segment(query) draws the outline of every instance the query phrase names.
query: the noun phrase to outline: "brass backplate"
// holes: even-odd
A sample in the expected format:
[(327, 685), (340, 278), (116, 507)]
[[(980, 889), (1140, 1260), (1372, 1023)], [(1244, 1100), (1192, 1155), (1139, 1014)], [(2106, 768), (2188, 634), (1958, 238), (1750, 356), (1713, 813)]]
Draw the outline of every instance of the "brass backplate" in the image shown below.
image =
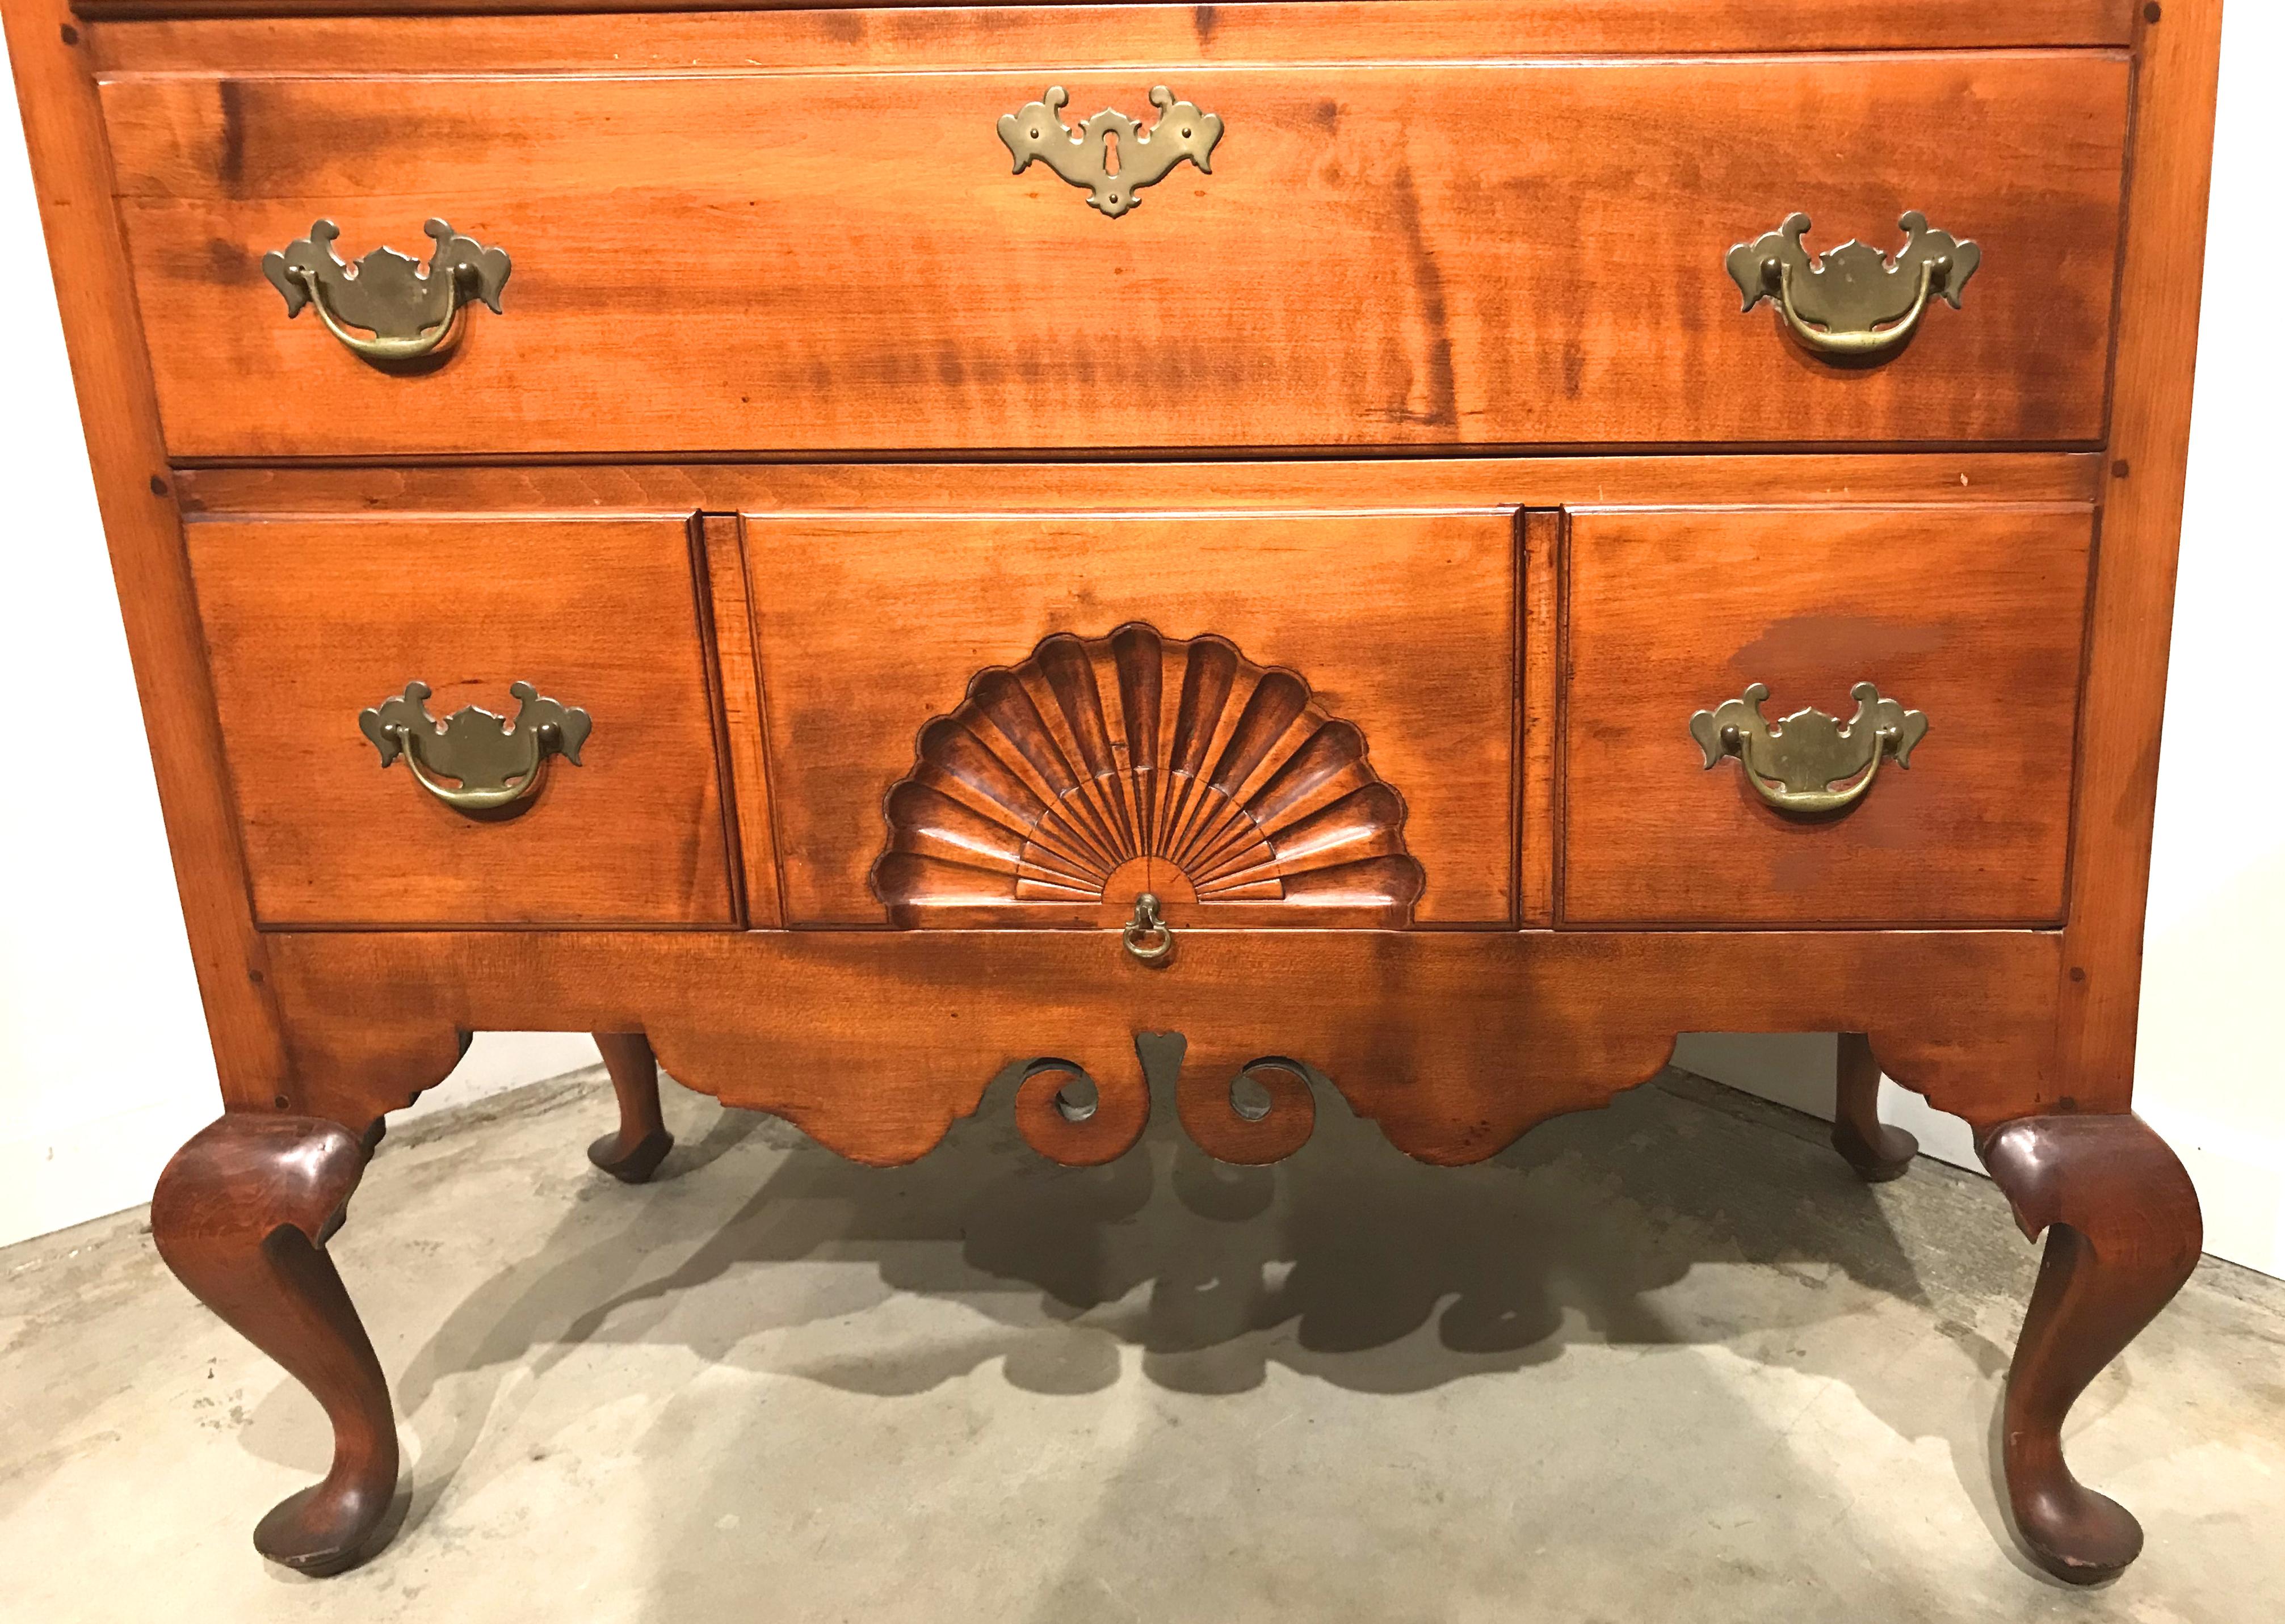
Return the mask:
[[(589, 713), (539, 694), (529, 681), (511, 683), (510, 694), (521, 705), (514, 722), (471, 704), (439, 722), (429, 716), (425, 704), (432, 691), (424, 682), (412, 681), (402, 694), (358, 714), (359, 731), (377, 748), (384, 769), (402, 756), (424, 788), (459, 811), (494, 811), (524, 798), (536, 790), (547, 756), (558, 753), (573, 765), (580, 765), (580, 750), (593, 729)], [(439, 781), (457, 780), (457, 788)]]
[(1915, 318), (1931, 294), (1959, 309), (1963, 289), (1981, 264), (1981, 247), (1930, 227), (1924, 215), (1912, 210), (1899, 218), (1907, 239), (1891, 259), (1875, 247), (1854, 239), (1814, 257), (1804, 244), (1812, 223), (1807, 214), (1794, 213), (1779, 229), (1731, 248), (1725, 263), (1749, 310), (1764, 298), (1777, 300), (1789, 322), (1826, 335), (1869, 338), (1879, 329)]
[(1852, 690), (1857, 710), (1846, 723), (1815, 708), (1805, 708), (1772, 724), (1761, 712), (1770, 690), (1761, 683), (1751, 684), (1740, 697), (1692, 715), (1688, 726), (1709, 770), (1731, 755), (1740, 761), (1753, 787), (1765, 802), (1782, 812), (1816, 816), (1844, 810), (1867, 793), (1884, 756), (1908, 769), (1911, 753), (1928, 731), (1928, 717), (1880, 694), (1874, 684), (1861, 681)]
[(263, 257), (263, 272), (285, 298), (289, 318), (297, 316), (313, 298), (339, 323), (387, 339), (412, 341), (446, 326), (462, 298), (474, 297), (499, 314), (501, 294), (511, 270), (508, 254), (458, 234), (443, 220), (431, 218), (423, 228), (435, 245), (425, 274), (415, 259), (384, 246), (373, 248), (352, 265), (341, 260), (333, 249), (341, 230), (330, 218), (316, 221), (307, 237)]

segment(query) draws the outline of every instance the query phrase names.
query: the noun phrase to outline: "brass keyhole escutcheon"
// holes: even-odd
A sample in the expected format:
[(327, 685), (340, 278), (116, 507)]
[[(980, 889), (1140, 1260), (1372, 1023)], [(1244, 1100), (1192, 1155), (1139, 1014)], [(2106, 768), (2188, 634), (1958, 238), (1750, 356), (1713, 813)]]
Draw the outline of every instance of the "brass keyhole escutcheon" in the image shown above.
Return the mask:
[(1108, 217), (1117, 218), (1138, 206), (1140, 192), (1162, 179), (1183, 161), (1194, 164), (1200, 173), (1211, 173), (1211, 155), (1223, 131), (1221, 118), (1174, 98), (1165, 86), (1153, 87), (1148, 98), (1159, 116), (1150, 126), (1114, 109), (1105, 109), (1073, 127), (1064, 124), (1059, 112), (1069, 103), (1066, 90), (1052, 86), (1042, 98), (998, 120), (997, 129), (1014, 161), (1013, 172), (1021, 175), (1033, 161), (1041, 161), (1065, 182), (1089, 190), (1088, 204)]
[(1132, 919), (1122, 928), (1122, 939), (1127, 951), (1141, 963), (1152, 968), (1162, 968), (1171, 961), (1176, 945), (1174, 929), (1166, 922), (1160, 912), (1160, 902), (1155, 893), (1145, 891), (1137, 897)]

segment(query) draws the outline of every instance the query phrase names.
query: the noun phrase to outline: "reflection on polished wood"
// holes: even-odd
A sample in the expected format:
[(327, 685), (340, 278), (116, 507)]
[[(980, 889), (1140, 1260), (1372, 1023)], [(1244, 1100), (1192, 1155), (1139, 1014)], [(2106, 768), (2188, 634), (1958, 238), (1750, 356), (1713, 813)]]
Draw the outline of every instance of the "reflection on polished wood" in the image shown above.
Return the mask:
[[(1206, 176), (1183, 164), (1111, 223), (1040, 165), (1011, 177), (995, 121), (1040, 90), (1037, 72), (628, 73), (607, 59), (593, 73), (118, 75), (101, 87), (120, 200), (170, 451), (185, 458), (725, 453), (1620, 446), (2093, 444), (2102, 436), (2132, 73), (2124, 55), (2097, 51), (1513, 59), (1501, 27), (1451, 59), (1318, 64), (1276, 46), (1249, 67), (1167, 74), (1186, 98), (1237, 119)], [(512, 316), (474, 322), (430, 383), (438, 410), (404, 411), (404, 382), (280, 320), (259, 256), (307, 228), (313, 198), (357, 241), (397, 226), (408, 200), (516, 256)], [(1988, 251), (1967, 314), (1927, 324), (1906, 351), (1870, 373), (1810, 359), (1770, 321), (1739, 318), (1723, 256), (1794, 206), (1839, 237), (1892, 235), (1901, 196), (1969, 222)], [(1061, 82), (1083, 106), (1114, 104), (1144, 91), (1114, 18)], [(1355, 9), (1361, 29), (1402, 6)]]
[(2174, 1153), (2135, 1116), (2083, 1115), (2030, 1118), (2009, 1123), (1984, 1138), (1979, 1149), (1986, 1166), (2006, 1194), (2027, 1237), (2048, 1236), (2042, 1264), (2008, 1376), (2003, 1420), (2003, 1459), (2014, 1519), (2029, 1549), (2049, 1571), (2073, 1583), (2091, 1584), (2112, 1578), (2140, 1553), (2143, 1530), (2124, 1507), (2077, 1482), (2064, 1459), (2060, 1434), (2071, 1408), (2084, 1390), (2174, 1296), (2199, 1261), (2203, 1231), (2196, 1195)]
[(264, 1556), (313, 1576), (338, 1572), (360, 1559), (381, 1526), (397, 1481), (398, 1448), (385, 1380), (369, 1339), (322, 1242), (335, 1226), (366, 1165), (366, 1148), (339, 1124), (302, 1117), (228, 1115), (195, 1135), (168, 1164), (152, 1201), (152, 1234), (162, 1259), (195, 1296), (279, 1363), (323, 1405), (334, 1432), (334, 1458), (325, 1479), (280, 1502), (257, 1525), (254, 1542)]
[[(2143, 912), (2196, 329), (2219, 12), (2218, 0), (1434, 0), (1221, 6), (565, 5), (525, 17), (493, 0), (6, 2), (7, 42), (226, 1112), (169, 1165), (153, 1216), (169, 1267), (326, 1405), (333, 1468), (261, 1524), (262, 1549), (310, 1573), (347, 1564), (384, 1538), (397, 1456), (377, 1361), (323, 1247), (385, 1118), (445, 1077), (476, 1030), (595, 1032), (621, 1115), (590, 1156), (628, 1181), (661, 1165), (660, 1071), (875, 1165), (922, 1156), (1005, 1077), (1025, 1141), (1072, 1166), (1127, 1156), (1152, 1109), (1142, 1055), (1182, 1045), (1171, 1104), (1195, 1143), (1238, 1165), (1303, 1152), (1336, 1097), (1423, 1161), (1463, 1165), (1652, 1077), (1684, 1030), (1842, 1032), (1834, 1143), (1868, 1179), (1901, 1169), (1912, 1142), (1877, 1120), (1880, 1070), (1966, 1120), (2046, 1259), (2007, 1391), (2005, 1468), (2026, 1546), (2069, 1579), (2113, 1574), (2140, 1549), (2133, 1519), (2070, 1478), (2059, 1440), (2070, 1403), (2178, 1286), (2199, 1243), (2195, 1196), (2131, 1108)], [(409, 206), (516, 255), (511, 317), (468, 320), (451, 354), (381, 368), (282, 318), (261, 256), (326, 219), (360, 247), (405, 230)], [(1980, 246), (1971, 294), (1873, 365), (1834, 365), (1739, 307), (1724, 255), (1797, 208), (1827, 241), (1883, 242), (1916, 209)], [(1928, 718), (1910, 763), (1838, 816), (1793, 817), (1707, 760), (1687, 719), (1758, 683), (1787, 714), (1869, 686)], [(420, 682), (455, 719), (519, 680), (592, 717), (593, 740), (516, 806), (454, 812), (375, 766), (357, 712)], [(1162, 83), (1229, 121), (1211, 161), (1170, 166), (1140, 209), (1091, 210), (1040, 163), (1013, 176), (995, 122), (1053, 84), (1114, 108)], [(1157, 901), (1175, 952), (1147, 964), (1122, 939), (1146, 892)], [(1183, 717), (1184, 688), (1227, 668), (1229, 691)], [(1888, 277), (1860, 252), (1821, 273)]]

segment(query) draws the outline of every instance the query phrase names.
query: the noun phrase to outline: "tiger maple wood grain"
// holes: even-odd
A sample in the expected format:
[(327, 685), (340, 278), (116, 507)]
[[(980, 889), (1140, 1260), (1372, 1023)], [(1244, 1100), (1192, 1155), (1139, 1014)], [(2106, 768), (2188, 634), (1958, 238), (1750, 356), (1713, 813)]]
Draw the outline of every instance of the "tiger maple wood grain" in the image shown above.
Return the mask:
[[(2052, 924), (2061, 914), (2093, 514), (2073, 509), (1642, 511), (1575, 514), (1567, 546), (1563, 918), (1576, 924)], [(1853, 685), (1866, 680), (1930, 721), (1907, 770), (1885, 763), (1865, 798), (1841, 816), (1810, 821), (1777, 812), (1755, 796), (1734, 758), (1708, 770), (1686, 723), (1759, 681), (1771, 691), (1763, 712), (1772, 722), (1810, 705), (1847, 721)]]
[[(1652, 1075), (1682, 1030), (1848, 1032), (1856, 1105), (1875, 1065), (1975, 1126), (2027, 1230), (2055, 1227), (2011, 1381), (2005, 1466), (2014, 1523), (2053, 1573), (2108, 1578), (2141, 1544), (2131, 1516), (2069, 1481), (2059, 1435), (2077, 1393), (2164, 1297), (2197, 1243), (2187, 1181), (2130, 1111), (2135, 999), (2199, 283), (2219, 0), (1412, 0), (1323, 5), (773, 8), (673, 16), (495, 14), (526, 0), (0, 0), (228, 1114), (188, 1154), (192, 1205), (239, 1213), (220, 1236), (179, 1204), (153, 1205), (161, 1246), (224, 1314), (278, 1351), (333, 1413), (357, 1493), (295, 1495), (256, 1537), (278, 1558), (331, 1569), (393, 1527), (388, 1406), (347, 1295), (261, 1214), (310, 1150), (365, 1149), (378, 1119), (449, 1074), (475, 1029), (595, 1031), (636, 1067), (633, 1127), (601, 1159), (629, 1174), (656, 1149), (646, 1061), (876, 1164), (920, 1155), (1013, 1063), (1026, 1138), (1073, 1163), (1117, 1156), (1148, 1110), (1136, 1032), (1184, 1034), (1177, 1113), (1207, 1154), (1257, 1161), (1307, 1137), (1306, 1063), (1414, 1155), (1461, 1163)], [(1095, 635), (1138, 619), (1303, 673), (1326, 712), (1360, 726), (1426, 885), (1412, 929), (1182, 929), (1174, 963), (1146, 969), (1109, 930), (891, 930), (862, 882), (918, 726), (1052, 630)], [(436, 216), (515, 256), (504, 316), (478, 312), (450, 361), (420, 373), (372, 372), (282, 307), (258, 259), (331, 216), (354, 255)], [(1817, 246), (1893, 243), (1906, 208), (1983, 247), (1966, 299), (1876, 366), (1828, 367), (1737, 308), (1724, 252), (1802, 209)], [(596, 734), (521, 820), (472, 825), (375, 761), (354, 714), (415, 677), (495, 707), (517, 675), (595, 713)], [(1827, 824), (1784, 826), (1682, 732), (1689, 712), (1765, 680), (1779, 713), (1871, 679), (1932, 718), (1913, 765)], [(1227, 122), (1213, 176), (1184, 169), (1115, 223), (1041, 169), (1011, 177), (994, 121), (1062, 82), (1080, 118), (1165, 83)], [(1233, 1071), (1282, 1077), (1263, 1121), (1234, 1117)], [(1073, 1068), (1097, 1082), (1101, 1110), (1073, 1123), (1052, 1102)], [(319, 1239), (334, 1200), (287, 1217)]]
[[(226, 784), (216, 766), (219, 748), (192, 589), (180, 544), (180, 521), (156, 412), (153, 377), (130, 279), (119, 275), (66, 275), (54, 283), (108, 556), (116, 587), (197, 984), (224, 1099), (243, 1109), (290, 1102), (295, 1088), (280, 1016), (268, 985), (267, 946), (246, 911), (246, 870)], [(94, 84), (62, 0), (9, 0), (3, 15), (43, 229), (52, 263), (80, 266), (123, 264), (126, 252), (116, 212), (106, 205), (110, 162)]]
[(2058, 1045), (2073, 1074), (2089, 1092), (2131, 1089), (2134, 1066), (2162, 720), (2186, 482), (2220, 46), (2221, 6), (2202, 1), (2163, 7), (2163, 21), (2146, 24), (2137, 85), (2139, 138), (2116, 373), (2125, 382), (2114, 429), (2086, 682), (2087, 715), (2098, 720), (2085, 737), (2067, 954), (2059, 987)]
[[(1406, 1152), (1446, 1164), (1480, 1160), (1548, 1116), (1598, 1106), (1663, 1067), (1676, 1032), (1728, 1019), (1745, 1030), (1814, 1032), (1861, 1024), (1888, 1074), (1979, 1126), (2044, 1108), (2061, 1086), (2047, 1071), (2046, 1000), (2058, 959), (2054, 933), (1414, 931), (1195, 931), (1166, 971), (1135, 964), (1111, 932), (944, 931), (283, 933), (273, 943), (301, 1052), (325, 1085), (325, 1109), (357, 1130), (443, 1076), (455, 1059), (454, 1029), (645, 1029), (670, 1074), (731, 1104), (782, 1114), (841, 1153), (883, 1165), (924, 1155), (1009, 1062), (1052, 1055), (1080, 1063), (1111, 1087), (1135, 1072), (1135, 1032), (1182, 1031), (1197, 1054), (1289, 1055), (1319, 1068)], [(2109, 1095), (2085, 1108), (2121, 1109)]]
[[(103, 87), (122, 207), (170, 449), (178, 457), (1600, 443), (2092, 442), (2101, 433), (2130, 73), (2115, 52), (1951, 52), (1676, 61), (1056, 68), (998, 73), (115, 77)], [(1936, 310), (1905, 353), (1879, 369), (1836, 369), (1802, 356), (1766, 309), (1741, 315), (1725, 252), (1804, 209), (1821, 248), (1857, 237), (1893, 247), (1906, 208), (1983, 247), (1963, 310)], [(417, 249), (428, 216), (513, 255), (502, 317), (477, 310), (450, 361), (420, 378), (381, 373), (283, 306), (259, 263), (327, 216), (350, 259), (381, 243)], [(1162, 82), (1227, 122), (1209, 176), (1185, 163), (1115, 221), (1040, 164), (1014, 176), (995, 120), (1064, 83), (1074, 120), (1106, 106), (1147, 114), (1150, 87)]]
[(989, 463), (530, 464), (510, 467), (224, 467), (185, 469), (177, 480), (186, 511), (202, 514), (453, 511), (654, 511), (660, 514), (929, 508), (935, 511), (1504, 506), (1519, 508), (1690, 503), (1908, 503), (2094, 501), (2104, 489), (2109, 466), (2094, 454), (1951, 451), (1910, 454), (1582, 455), (1510, 458)]
[[(571, 59), (578, 46), (605, 40), (637, 65), (681, 66), (711, 59), (777, 64), (811, 51), (838, 66), (860, 55), (908, 62), (1025, 53), (1031, 61), (1070, 57), (1113, 38), (1137, 59), (1249, 59), (1271, 43), (1314, 60), (1347, 53), (1370, 59), (1406, 45), (1440, 56), (1481, 46), (1488, 36), (1511, 51), (1748, 51), (2126, 43), (2134, 0), (1792, 0), (1781, 7), (1752, 0), (1308, 0), (1303, 4), (1111, 5), (1044, 0), (1011, 40), (1005, 8), (946, 7), (938, 0), (728, 0), (691, 15), (674, 0), (554, 0), (553, 12), (602, 12), (572, 36), (548, 19), (494, 14), (528, 9), (532, 0), (76, 0), (81, 17), (145, 20), (99, 31), (137, 56), (178, 67), (200, 62), (201, 47), (259, 51), (275, 65), (310, 60), (333, 67), (427, 63), (426, 51), (514, 51), (517, 61)], [(438, 65), (490, 66), (458, 54)]]
[(957, 707), (978, 671), (1022, 661), (1050, 632), (1096, 637), (1139, 619), (1170, 639), (1219, 635), (1252, 662), (1300, 673), (1321, 710), (1362, 730), (1372, 767), (1404, 800), (1404, 843), (1427, 876), (1413, 916), (1423, 922), (1498, 924), (1512, 919), (1516, 545), (1512, 514), (1495, 512), (1441, 514), (747, 515), (747, 559), (755, 601), (773, 794), (788, 923), (883, 925), (888, 917), (867, 878), (888, 836), (883, 796), (911, 768), (921, 727)]
[[(265, 925), (731, 924), (733, 918), (711, 700), (701, 651), (691, 540), (679, 521), (428, 519), (424, 520), (208, 522), (185, 529), (221, 718), (224, 757), (239, 810), (255, 915)], [(594, 725), (579, 765), (551, 761), (546, 782), (521, 815), (501, 821), (470, 819), (428, 796), (400, 761), (384, 770), (356, 718), (418, 679), (433, 688), (428, 712), (439, 720), (466, 703), (513, 718), (510, 682), (530, 679), (544, 695), (588, 710)]]

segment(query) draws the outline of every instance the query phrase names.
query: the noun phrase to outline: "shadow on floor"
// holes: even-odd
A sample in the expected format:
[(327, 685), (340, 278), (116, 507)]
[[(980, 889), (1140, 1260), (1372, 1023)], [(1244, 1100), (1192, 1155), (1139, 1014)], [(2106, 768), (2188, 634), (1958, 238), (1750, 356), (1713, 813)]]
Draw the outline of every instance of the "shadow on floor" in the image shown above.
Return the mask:
[[(1009, 1123), (1014, 1077), (1004, 1075), (933, 1155), (905, 1169), (871, 1169), (841, 1160), (776, 1120), (685, 1098), (673, 1107), (683, 1138), (651, 1186), (626, 1189), (594, 1174), (539, 1246), (503, 1263), (395, 1373), (398, 1409), (422, 1440), (405, 1518), (415, 1526), (454, 1483), (499, 1404), (507, 1373), (527, 1364), (538, 1376), (585, 1345), (686, 1345), (699, 1357), (873, 1395), (917, 1394), (997, 1360), (1012, 1386), (1042, 1395), (1095, 1393), (1116, 1382), (1128, 1347), (1149, 1381), (1181, 1393), (1232, 1393), (1260, 1386), (1273, 1362), (1355, 1392), (1404, 1393), (1552, 1361), (1574, 1341), (1642, 1345), (1726, 1340), (1734, 1335), (1658, 1298), (1705, 1264), (1762, 1265), (1791, 1288), (1752, 1299), (1753, 1358), (1802, 1364), (1787, 1329), (1862, 1310), (1865, 1292), (1921, 1304), (1922, 1285), (1873, 1194), (1789, 1115), (1676, 1071), (1598, 1111), (1549, 1121), (1484, 1165), (1451, 1170), (1409, 1161), (1319, 1081), (1317, 1130), (1299, 1155), (1272, 1168), (1233, 1168), (1205, 1158), (1177, 1126), (1168, 1067), (1154, 1067), (1152, 1125), (1137, 1149), (1103, 1169), (1060, 1169), (1030, 1152)], [(954, 1298), (974, 1310), (965, 1336), (917, 1338), (782, 1335), (862, 1314), (905, 1293)], [(1953, 1440), (1961, 1479), (1987, 1509), (1991, 1498), (1981, 1435)], [(2005, 1367), (2005, 1351), (1959, 1324), (1947, 1333), (1987, 1377)], [(767, 1268), (769, 1291), (722, 1289)], [(1894, 1418), (1900, 1434), (1927, 1430), (1918, 1415)]]
[[(1653, 1345), (1692, 1340), (1644, 1300), (1703, 1262), (1799, 1265), (1807, 1310), (1833, 1267), (1866, 1288), (1917, 1302), (1921, 1287), (1873, 1197), (1831, 1153), (1706, 1106), (1707, 1085), (1686, 1104), (1668, 1086), (1622, 1096), (1610, 1110), (1555, 1119), (1474, 1168), (1435, 1168), (1407, 1159), (1321, 1084), (1318, 1130), (1299, 1155), (1272, 1168), (1238, 1168), (1211, 1161), (1180, 1133), (1168, 1088), (1155, 1078), (1152, 1123), (1137, 1150), (1103, 1169), (1062, 1169), (1034, 1156), (1009, 1126), (1006, 1078), (929, 1158), (900, 1169), (852, 1165), (769, 1118), (724, 1111), (695, 1146), (677, 1149), (648, 1189), (595, 1189), (628, 1207), (626, 1226), (598, 1241), (546, 1246), (464, 1302), (401, 1378), (404, 1408), (417, 1408), (435, 1376), (520, 1360), (537, 1345), (676, 1338), (717, 1363), (758, 1332), (865, 1306), (836, 1293), (783, 1317), (676, 1328), (671, 1309), (683, 1294), (749, 1267), (814, 1259), (876, 1263), (875, 1298), (898, 1292), (958, 1295), (1020, 1330), (1081, 1316), (1143, 1348), (1149, 1377), (1180, 1392), (1237, 1392), (1263, 1379), (1260, 1353), (1228, 1356), (1250, 1332), (1290, 1326), (1284, 1361), (1353, 1388), (1403, 1392), (1552, 1358), (1569, 1339)], [(662, 1193), (756, 1138), (785, 1154), (774, 1171), (694, 1251), (685, 1217)], [(916, 1393), (1013, 1349), (996, 1339), (988, 1350), (934, 1350), (800, 1375), (867, 1393)], [(1399, 1342), (1433, 1321), (1440, 1358), (1412, 1353), (1400, 1369), (1352, 1357)], [(1071, 1373), (1015, 1370), (1009, 1379), (1037, 1392), (1072, 1392)]]

